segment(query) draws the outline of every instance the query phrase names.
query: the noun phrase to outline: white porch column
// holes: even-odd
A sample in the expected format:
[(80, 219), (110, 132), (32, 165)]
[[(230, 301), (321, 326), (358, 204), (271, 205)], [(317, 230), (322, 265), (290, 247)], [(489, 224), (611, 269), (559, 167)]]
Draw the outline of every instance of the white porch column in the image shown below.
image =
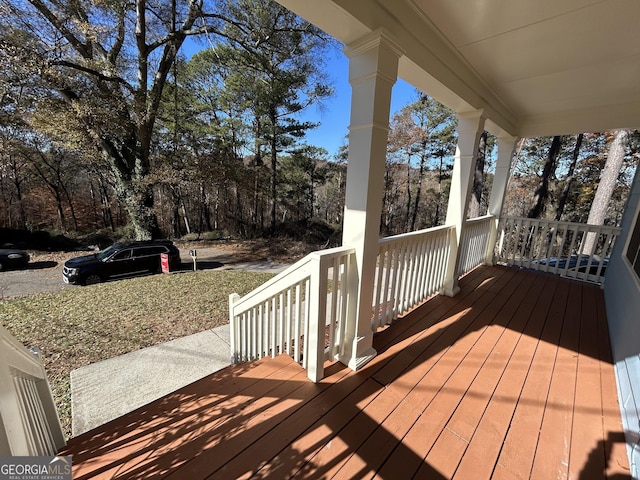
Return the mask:
[(475, 111), (458, 114), (458, 141), (457, 145), (446, 219), (446, 225), (455, 225), (455, 237), (452, 241), (450, 258), (447, 267), (446, 279), (443, 293), (448, 296), (454, 296), (459, 292), (457, 271), (459, 262), (459, 245), (463, 226), (467, 216), (468, 206), (480, 136), (483, 132), (485, 119), (482, 110)]
[(491, 232), (488, 249), (485, 262), (488, 265), (493, 265), (494, 253), (494, 249), (496, 242), (497, 230), (503, 207), (510, 174), (511, 164), (517, 139), (517, 137), (509, 136), (501, 136), (497, 138), (498, 150), (496, 165), (491, 194), (489, 199), (488, 214), (495, 217)]
[(348, 307), (345, 352), (341, 361), (354, 370), (360, 368), (377, 354), (372, 346), (373, 334), (371, 326), (374, 279), (377, 259), (386, 157), (392, 87), (397, 79), (398, 61), (402, 53), (398, 46), (388, 35), (381, 31), (375, 32), (345, 47), (345, 53), (349, 58), (349, 79), (352, 91), (346, 194), (343, 227), (343, 246), (356, 248), (356, 272), (349, 290), (355, 292)]

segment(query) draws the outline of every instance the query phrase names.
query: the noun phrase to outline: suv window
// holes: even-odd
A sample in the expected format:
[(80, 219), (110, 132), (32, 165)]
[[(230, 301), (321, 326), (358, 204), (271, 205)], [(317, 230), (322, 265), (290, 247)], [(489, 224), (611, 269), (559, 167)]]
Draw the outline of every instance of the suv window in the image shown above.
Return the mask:
[(158, 255), (167, 251), (166, 247), (160, 246), (153, 246), (151, 247), (146, 247), (138, 248), (134, 250), (134, 257), (140, 257), (147, 256)]
[(129, 259), (131, 256), (131, 251), (132, 250), (129, 249), (118, 252), (112, 258), (113, 261), (117, 261)]

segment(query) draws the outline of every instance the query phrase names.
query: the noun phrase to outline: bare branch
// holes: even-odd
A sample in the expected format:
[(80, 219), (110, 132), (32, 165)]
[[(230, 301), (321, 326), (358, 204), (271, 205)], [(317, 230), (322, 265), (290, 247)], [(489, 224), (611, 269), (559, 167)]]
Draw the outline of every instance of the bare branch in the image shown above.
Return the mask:
[(125, 40), (125, 12), (122, 8), (118, 13), (118, 18), (117, 35), (114, 44), (108, 54), (107, 59), (111, 64), (115, 64), (116, 59), (119, 55)]
[(124, 79), (120, 77), (109, 76), (102, 73), (94, 69), (68, 61), (64, 60), (60, 60), (58, 61), (49, 62), (52, 65), (63, 66), (89, 74), (97, 78), (97, 79), (109, 82), (115, 82), (120, 84), (126, 87), (130, 92), (134, 92), (134, 88)]
[(30, 3), (50, 22), (52, 26), (58, 30), (71, 45), (75, 48), (77, 52), (85, 58), (90, 59), (91, 57), (91, 53), (87, 46), (83, 43), (64, 25), (63, 21), (59, 18), (40, 0), (29, 0)]

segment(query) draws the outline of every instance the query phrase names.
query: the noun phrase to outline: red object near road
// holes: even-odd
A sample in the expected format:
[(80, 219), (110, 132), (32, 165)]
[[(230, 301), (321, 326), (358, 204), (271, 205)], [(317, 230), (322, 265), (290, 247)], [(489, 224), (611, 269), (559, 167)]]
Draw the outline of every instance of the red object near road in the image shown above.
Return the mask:
[(164, 253), (163, 252), (160, 256), (161, 262), (161, 267), (162, 273), (169, 273), (170, 271), (169, 262), (169, 258), (168, 254)]

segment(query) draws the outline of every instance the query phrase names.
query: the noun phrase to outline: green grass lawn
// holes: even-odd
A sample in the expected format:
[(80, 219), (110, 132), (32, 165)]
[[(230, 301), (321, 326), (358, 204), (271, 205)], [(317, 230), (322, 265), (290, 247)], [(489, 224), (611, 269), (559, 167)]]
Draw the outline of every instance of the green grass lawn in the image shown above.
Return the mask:
[(66, 290), (57, 293), (43, 294), (0, 302), (0, 322), (20, 341), (27, 347), (39, 347), (42, 355), (65, 434), (70, 437), (71, 428), (70, 371), (82, 366), (228, 323), (228, 296), (234, 292), (244, 295), (271, 278), (273, 274), (239, 271), (216, 271), (212, 270), (143, 277)]

